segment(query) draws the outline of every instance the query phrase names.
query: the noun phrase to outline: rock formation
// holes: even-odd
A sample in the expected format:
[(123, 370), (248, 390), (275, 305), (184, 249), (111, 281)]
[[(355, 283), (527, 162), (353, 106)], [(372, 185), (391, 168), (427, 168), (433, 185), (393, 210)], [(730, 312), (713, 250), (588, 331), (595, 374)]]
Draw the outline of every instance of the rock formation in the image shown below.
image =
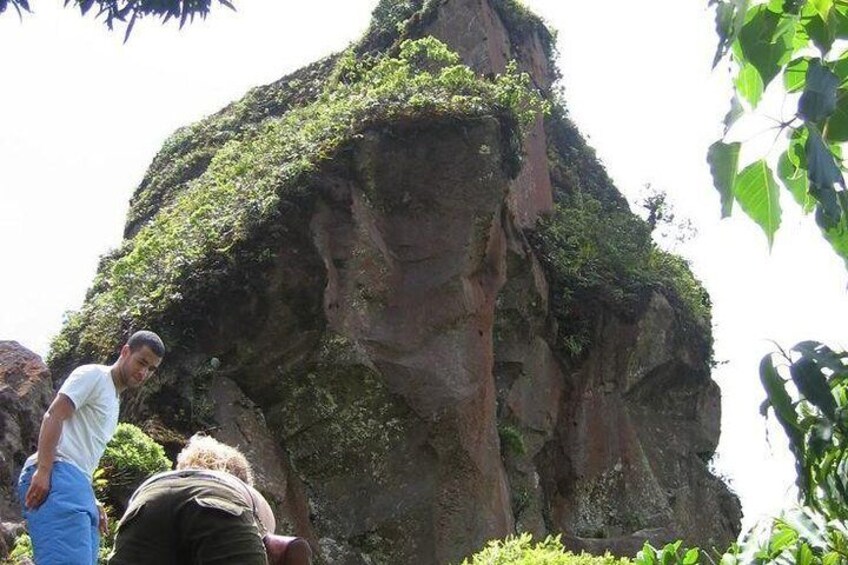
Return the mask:
[[(562, 533), (571, 547), (629, 553), (646, 539), (723, 546), (739, 532), (739, 502), (706, 467), (719, 438), (720, 397), (709, 375), (711, 348), (707, 298), (683, 264), (653, 248), (648, 227), (632, 215), (553, 95), (552, 37), (538, 19), (512, 0), (382, 1), (366, 38), (350, 49), (257, 90), (217, 114), (176, 133), (164, 146), (133, 198), (124, 245), (104, 259), (85, 303), (52, 346), (51, 367), (59, 375), (80, 362), (110, 358), (130, 330), (146, 325), (160, 332), (171, 347), (160, 377), (123, 403), (123, 415), (174, 450), (182, 438), (202, 428), (242, 447), (257, 461), (259, 485), (274, 503), (282, 529), (308, 538), (322, 563), (457, 563), (491, 539), (517, 532)], [(404, 56), (400, 42), (432, 35), (446, 44), (484, 81), (510, 72), (509, 60), (531, 76), (531, 87), (555, 104), (553, 112), (520, 128), (514, 111), (474, 95), (489, 88), (468, 82), (438, 103), (410, 84), (388, 95), (382, 82), (371, 94), (383, 102), (346, 114), (352, 125), (333, 138), (318, 137), (308, 125), (356, 98), (358, 83), (379, 80), (379, 61)], [(319, 96), (333, 87), (348, 97)], [(335, 119), (315, 129), (330, 130), (343, 120)]]
[(52, 399), (53, 387), (49, 370), (40, 357), (13, 341), (0, 341), (0, 558), (5, 556), (20, 528), (21, 512), (15, 488), (23, 464), (27, 457), (35, 451), (42, 417)]

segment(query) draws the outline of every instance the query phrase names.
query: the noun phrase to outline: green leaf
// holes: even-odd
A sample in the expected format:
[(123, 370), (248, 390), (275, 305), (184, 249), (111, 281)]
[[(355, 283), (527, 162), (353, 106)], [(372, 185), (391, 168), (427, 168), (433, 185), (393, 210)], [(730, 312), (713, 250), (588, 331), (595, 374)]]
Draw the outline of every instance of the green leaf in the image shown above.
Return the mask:
[(810, 57), (801, 57), (792, 60), (787, 65), (784, 71), (784, 86), (787, 92), (791, 93), (803, 90), (805, 83), (807, 70), (809, 65)]
[(716, 30), (719, 40), (713, 63), (714, 68), (735, 42), (745, 21), (749, 3), (749, 0), (722, 0), (717, 2), (716, 11)]
[(783, 428), (790, 442), (790, 447), (794, 453), (803, 453), (803, 436), (800, 431), (798, 425), (797, 415), (794, 409), (792, 399), (786, 390), (784, 381), (779, 375), (773, 363), (772, 355), (765, 355), (761, 361), (760, 366), (760, 378), (767, 395), (767, 399), (774, 411), (776, 418)]
[(823, 556), (822, 561), (822, 565), (839, 565), (841, 561), (840, 554), (834, 551), (830, 551)]
[(835, 61), (829, 62), (831, 69), (840, 79), (840, 85), (844, 85), (848, 77), (848, 50), (844, 50), (841, 54)]
[(750, 103), (754, 109), (762, 98), (764, 87), (763, 81), (760, 74), (752, 64), (748, 63), (744, 63), (740, 69), (738, 74), (734, 82), (737, 93)]
[(807, 121), (818, 122), (828, 117), (835, 110), (837, 97), (836, 97), (839, 80), (837, 76), (821, 63), (821, 59), (813, 59), (809, 64), (806, 76), (806, 85), (798, 106), (799, 115)]
[(812, 565), (814, 557), (813, 553), (811, 549), (807, 543), (802, 543), (799, 547), (796, 556), (796, 565)]
[(707, 158), (714, 184), (720, 195), (722, 210), (722, 218), (727, 217), (731, 214), (733, 202), (733, 188), (736, 180), (741, 143), (737, 142), (726, 144), (720, 140), (710, 145)]
[(806, 126), (801, 126), (793, 131), (790, 137), (789, 148), (787, 149), (788, 155), (792, 163), (797, 167), (805, 171), (805, 175), (807, 168), (806, 152), (805, 148), (808, 135), (808, 131)]
[(820, 409), (831, 421), (835, 420), (836, 404), (825, 376), (812, 359), (802, 354), (802, 357), (790, 366), (790, 376), (801, 394), (811, 403)]
[(796, 542), (798, 538), (797, 533), (792, 529), (788, 527), (783, 527), (773, 533), (769, 540), (769, 552), (772, 557), (776, 557), (784, 550)]
[(777, 75), (784, 64), (788, 62), (792, 54), (793, 48), (794, 25), (781, 25), (786, 21), (793, 22), (770, 10), (766, 5), (761, 4), (751, 8), (750, 13), (739, 34), (738, 40), (744, 59), (756, 68), (762, 80), (764, 87)]
[(824, 21), (827, 21), (831, 10), (833, 7), (833, 0), (809, 0), (810, 4), (814, 7), (816, 11)]
[(847, 368), (843, 360), (845, 353), (839, 354), (826, 345), (820, 342), (812, 340), (806, 340), (793, 345), (792, 350), (799, 352), (804, 356), (812, 360), (818, 365), (826, 368), (835, 373), (839, 373)]
[(781, 216), (781, 211), (779, 203), (779, 188), (772, 172), (766, 161), (762, 159), (751, 164), (739, 173), (734, 183), (733, 191), (736, 199), (746, 214), (764, 230), (771, 248), (775, 232), (779, 227)]
[(808, 182), (806, 171), (796, 166), (791, 160), (789, 150), (783, 153), (779, 159), (777, 173), (779, 178), (792, 195), (795, 200), (801, 207), (805, 214), (811, 212), (815, 207), (815, 202), (808, 192), (809, 183)]
[(803, 19), (804, 25), (804, 29), (816, 47), (819, 49), (820, 53), (825, 54), (829, 52), (836, 38), (833, 31), (821, 17), (817, 14)]
[[(821, 209), (817, 209), (817, 221), (825, 238), (831, 245), (834, 250), (844, 261), (848, 269), (848, 214), (843, 213), (839, 221), (834, 224), (828, 224), (818, 218)], [(844, 201), (848, 199), (848, 195), (843, 191), (839, 191), (838, 196), (842, 203), (844, 209), (848, 207), (848, 203)]]
[(825, 138), (828, 142), (835, 142), (835, 143), (848, 141), (848, 89), (838, 89), (836, 97), (836, 105), (834, 110), (827, 122), (826, 128), (824, 132)]
[(805, 145), (805, 152), (808, 168), (808, 176), (810, 184), (809, 192), (820, 203), (825, 227), (839, 221), (841, 214), (841, 208), (835, 190), (835, 185), (840, 185), (844, 189), (845, 185), (841, 172), (830, 150), (823, 140), (816, 128), (810, 127), (807, 141)]
[(685, 553), (682, 563), (684, 565), (694, 565), (698, 563), (699, 557), (699, 552), (698, 548), (691, 548)]
[(731, 100), (731, 107), (723, 121), (725, 127), (724, 130), (724, 135), (726, 135), (735, 122), (744, 114), (744, 109), (739, 101), (738, 97), (735, 93)]

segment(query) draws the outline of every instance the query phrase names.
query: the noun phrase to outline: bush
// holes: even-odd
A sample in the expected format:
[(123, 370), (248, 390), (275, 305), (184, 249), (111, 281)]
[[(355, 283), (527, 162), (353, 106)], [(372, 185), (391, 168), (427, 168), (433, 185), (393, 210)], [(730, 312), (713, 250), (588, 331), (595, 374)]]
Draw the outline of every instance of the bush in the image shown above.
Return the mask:
[(691, 272), (685, 260), (658, 249), (651, 239), (651, 230), (648, 224), (624, 207), (605, 204), (590, 194), (578, 192), (562, 197), (551, 215), (541, 220), (530, 235), (551, 283), (552, 309), (561, 329), (560, 347), (571, 356), (577, 356), (589, 341), (596, 316), (608, 308), (625, 319), (639, 315), (652, 291), (658, 291), (667, 297), (681, 317), (685, 331), (691, 329), (710, 345), (711, 306), (708, 294)]
[(27, 562), (27, 560), (31, 560), (33, 556), (32, 542), (29, 534), (23, 533), (15, 539), (14, 545), (10, 553), (6, 559), (1, 562), (5, 565), (9, 565)]
[(625, 558), (616, 558), (608, 553), (603, 556), (596, 556), (585, 553), (575, 554), (564, 550), (559, 537), (548, 537), (543, 541), (534, 545), (530, 533), (524, 533), (517, 537), (510, 537), (505, 540), (492, 540), (484, 549), (463, 561), (462, 565), (631, 565), (631, 561)]
[(168, 470), (172, 467), (172, 463), (166, 456), (163, 448), (139, 428), (129, 423), (120, 423), (113, 437), (107, 445), (99, 466), (94, 475), (94, 488), (99, 499), (118, 513), (122, 513), (131, 494), (140, 483), (155, 473)]

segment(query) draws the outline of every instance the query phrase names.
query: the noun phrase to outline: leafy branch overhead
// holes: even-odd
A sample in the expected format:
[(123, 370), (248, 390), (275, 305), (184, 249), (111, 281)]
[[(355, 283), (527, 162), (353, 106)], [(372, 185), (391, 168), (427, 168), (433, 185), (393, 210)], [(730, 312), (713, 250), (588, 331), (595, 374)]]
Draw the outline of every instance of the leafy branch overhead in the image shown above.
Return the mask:
[[(166, 22), (173, 18), (180, 21), (180, 28), (188, 21), (193, 21), (195, 17), (205, 18), (210, 10), (213, 0), (64, 0), (64, 5), (78, 7), (82, 15), (88, 14), (95, 7), (97, 11), (95, 16), (104, 18), (108, 28), (112, 30), (116, 21), (128, 24), (124, 39), (128, 38), (136, 21), (147, 16), (155, 16)], [(24, 12), (32, 12), (29, 0), (0, 0), (0, 14), (6, 11), (10, 6), (15, 9), (19, 16)], [(217, 0), (218, 3), (234, 10), (236, 10), (229, 0)]]
[[(707, 157), (715, 186), (720, 194), (723, 217), (730, 216), (734, 202), (762, 228), (771, 244), (781, 221), (780, 186), (784, 188), (805, 213), (814, 212), (815, 221), (837, 254), (848, 263), (848, 195), (844, 178), (843, 144), (848, 141), (848, 48), (843, 40), (848, 39), (848, 0), (709, 0), (716, 8), (716, 27), (719, 39), (714, 65), (728, 59), (734, 72), (734, 95), (726, 118), (724, 135), (710, 147)], [(765, 157), (750, 163), (740, 163), (740, 153), (745, 144), (731, 139), (733, 127), (741, 116), (757, 113), (765, 91), (771, 84), (774, 91), (780, 88), (797, 104), (792, 118), (778, 122), (782, 135), (776, 163)]]

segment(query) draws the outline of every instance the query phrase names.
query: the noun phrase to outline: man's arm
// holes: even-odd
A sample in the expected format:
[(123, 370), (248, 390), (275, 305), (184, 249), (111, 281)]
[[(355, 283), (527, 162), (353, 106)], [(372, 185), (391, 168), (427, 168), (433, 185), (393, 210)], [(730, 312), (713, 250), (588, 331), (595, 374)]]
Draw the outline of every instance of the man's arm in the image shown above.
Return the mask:
[(72, 415), (75, 409), (73, 402), (64, 393), (59, 393), (43, 416), (38, 440), (37, 457), (37, 467), (25, 496), (25, 504), (28, 509), (35, 509), (43, 503), (50, 491), (51, 476), (57, 447), (62, 431), (64, 421)]

